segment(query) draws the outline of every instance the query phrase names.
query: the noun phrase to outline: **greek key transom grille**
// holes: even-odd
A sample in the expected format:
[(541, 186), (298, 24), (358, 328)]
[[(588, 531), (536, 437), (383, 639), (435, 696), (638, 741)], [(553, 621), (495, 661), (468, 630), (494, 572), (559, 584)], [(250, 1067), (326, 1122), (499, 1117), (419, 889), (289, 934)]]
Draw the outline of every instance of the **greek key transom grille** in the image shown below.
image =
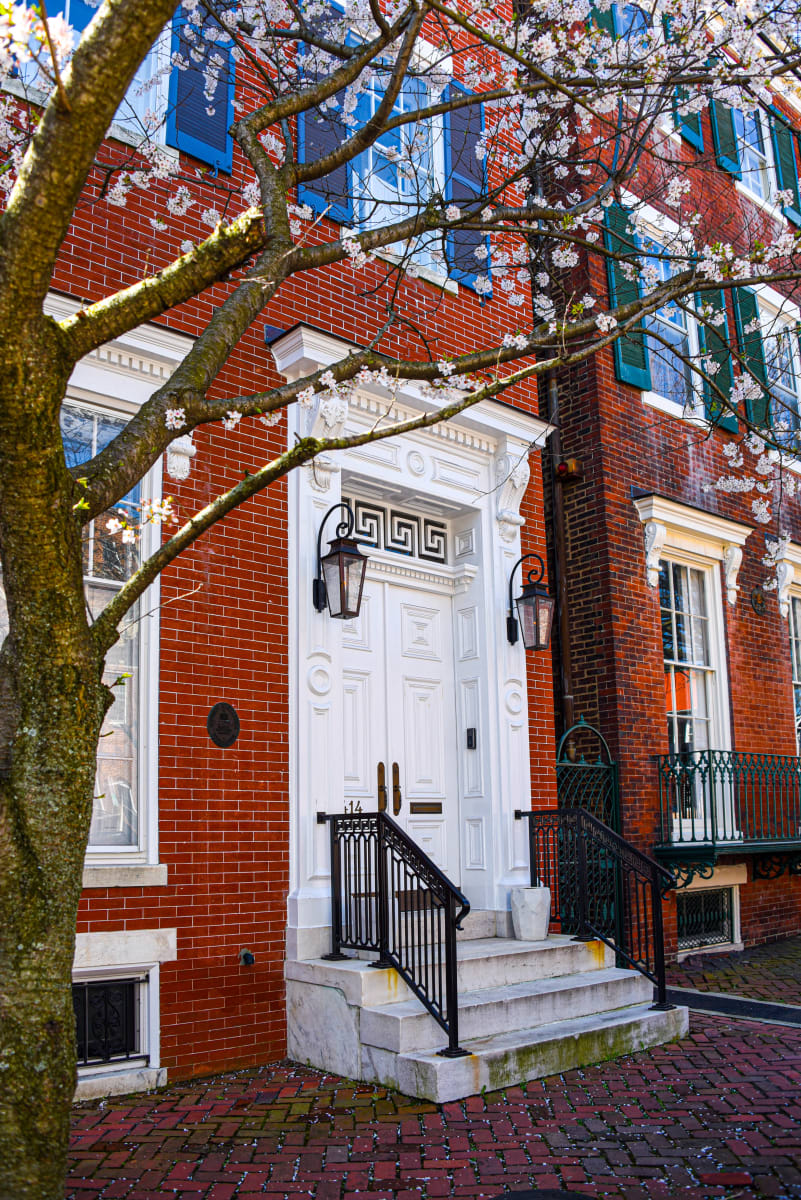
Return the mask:
[(447, 527), (444, 523), (422, 516), (382, 507), (371, 502), (349, 499), (355, 518), (354, 535), (365, 545), (392, 552), (403, 556), (446, 565), (448, 557)]

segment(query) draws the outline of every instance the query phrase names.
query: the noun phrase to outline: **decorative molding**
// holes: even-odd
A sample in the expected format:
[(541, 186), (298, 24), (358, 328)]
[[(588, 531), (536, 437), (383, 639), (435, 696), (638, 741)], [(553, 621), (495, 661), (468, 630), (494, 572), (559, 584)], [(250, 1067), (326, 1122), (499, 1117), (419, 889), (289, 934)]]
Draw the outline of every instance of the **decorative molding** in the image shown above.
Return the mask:
[(423, 515), (406, 512), (382, 506), (373, 502), (342, 496), (353, 508), (355, 518), (354, 535), (364, 546), (430, 562), (446, 564), (448, 560), (448, 532), (446, 524)]
[(737, 582), (738, 573), (742, 562), (743, 552), (741, 546), (729, 544), (724, 548), (723, 560), (727, 599), (730, 606), (736, 605), (738, 587)]
[(499, 523), (501, 538), (507, 542), (513, 542), (520, 527), (526, 522), (520, 514), (520, 505), (530, 478), (530, 469), (528, 461), (529, 446), (510, 447), (508, 442), (503, 450), (495, 456), (495, 479), (497, 498), (496, 519)]
[(646, 571), (648, 585), (654, 588), (658, 587), (661, 556), (667, 534), (666, 526), (660, 522), (654, 521), (647, 521), (644, 528), (646, 560)]
[(193, 443), (191, 434), (185, 434), (176, 439), (167, 447), (166, 456), (166, 473), (175, 480), (185, 480), (189, 476), (192, 458), (196, 455), (197, 450)]
[(445, 568), (438, 571), (434, 565), (415, 565), (407, 558), (390, 553), (383, 555), (372, 554), (368, 560), (367, 577), (382, 577), (415, 582), (421, 585), (435, 586), (453, 595), (467, 591), (478, 573), (478, 568), (471, 564), (465, 564), (456, 570)]
[(742, 546), (753, 531), (750, 527), (654, 494), (634, 498), (633, 502), (639, 518), (644, 525), (647, 580), (650, 587), (658, 586), (660, 563), (665, 551), (679, 551), (722, 562), (724, 566), (728, 603), (736, 604), (738, 572), (742, 561)]
[(790, 591), (795, 579), (795, 565), (786, 557), (776, 561), (777, 596), (780, 614), (785, 619), (789, 618), (790, 602)]

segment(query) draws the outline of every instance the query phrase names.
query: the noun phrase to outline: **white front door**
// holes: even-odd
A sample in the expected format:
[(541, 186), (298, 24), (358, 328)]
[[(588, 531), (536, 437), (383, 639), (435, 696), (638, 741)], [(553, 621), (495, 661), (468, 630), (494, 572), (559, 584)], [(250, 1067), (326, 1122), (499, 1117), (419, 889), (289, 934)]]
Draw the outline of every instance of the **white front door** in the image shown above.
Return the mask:
[(346, 811), (372, 811), (383, 807), (454, 882), (459, 881), (458, 818), (458, 779), (456, 749), (456, 699), (453, 661), (451, 597), (369, 577), (369, 567), (359, 617), (343, 625), (344, 798)]

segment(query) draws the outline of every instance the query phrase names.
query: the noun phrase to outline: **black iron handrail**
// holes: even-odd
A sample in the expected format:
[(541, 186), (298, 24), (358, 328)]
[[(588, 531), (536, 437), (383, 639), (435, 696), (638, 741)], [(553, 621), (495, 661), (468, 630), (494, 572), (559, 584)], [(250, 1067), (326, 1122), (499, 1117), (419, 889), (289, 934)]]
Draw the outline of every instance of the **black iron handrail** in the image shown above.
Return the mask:
[(448, 1035), (448, 1047), (438, 1053), (449, 1058), (467, 1054), (458, 1044), (458, 999), (456, 933), (470, 909), (469, 901), (393, 819), (383, 812), (350, 814), (317, 814), (318, 823), (329, 823), (332, 885), (332, 950), (326, 959), (344, 959), (343, 948), (379, 953), (374, 966), (393, 966), (423, 1005)]
[(532, 886), (545, 886), (551, 889), (551, 919), (566, 933), (575, 934), (578, 940), (599, 939), (615, 951), (618, 965), (628, 965), (652, 980), (657, 990), (656, 1009), (670, 1009), (666, 989), (662, 895), (676, 884), (672, 874), (584, 809), (555, 809), (542, 811), (516, 811), (515, 818), (528, 820), (529, 848)]
[(735, 852), (748, 846), (769, 848), (784, 843), (801, 844), (801, 757), (708, 749), (656, 756), (660, 795), (661, 847), (687, 846), (690, 853), (701, 844), (713, 850)]

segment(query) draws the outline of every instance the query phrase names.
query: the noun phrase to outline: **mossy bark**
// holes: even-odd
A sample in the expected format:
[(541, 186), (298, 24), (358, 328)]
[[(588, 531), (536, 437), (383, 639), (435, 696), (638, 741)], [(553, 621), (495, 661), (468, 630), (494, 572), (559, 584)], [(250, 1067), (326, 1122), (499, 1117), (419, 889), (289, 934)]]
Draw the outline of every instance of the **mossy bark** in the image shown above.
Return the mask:
[(93, 798), (97, 742), (109, 696), (101, 681), (103, 661), (87, 618), (83, 589), (80, 524), (75, 511), (75, 485), (65, 467), (58, 416), (69, 370), (55, 325), (41, 318), (18, 339), (0, 347), (4, 369), (0, 382), (0, 543), (10, 628), (0, 659), (0, 1068), (0, 1197), (4, 1200), (55, 1200), (62, 1197), (70, 1105), (75, 1087), (75, 1030), (70, 988), (76, 918)]

